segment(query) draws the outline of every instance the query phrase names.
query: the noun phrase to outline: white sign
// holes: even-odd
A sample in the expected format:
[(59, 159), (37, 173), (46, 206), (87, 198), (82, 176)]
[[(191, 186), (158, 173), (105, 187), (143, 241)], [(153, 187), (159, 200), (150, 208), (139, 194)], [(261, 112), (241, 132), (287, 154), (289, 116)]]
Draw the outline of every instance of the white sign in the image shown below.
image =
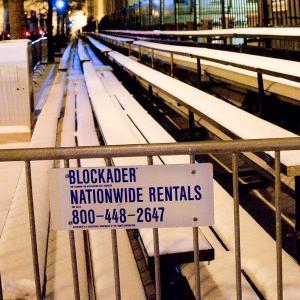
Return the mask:
[(135, 228), (158, 227), (175, 227), (208, 226), (213, 225), (213, 170), (211, 164), (180, 165), (148, 166), (122, 167), (86, 168), (55, 169), (49, 170), (49, 185), (52, 223), (55, 230), (81, 230), (101, 228)]

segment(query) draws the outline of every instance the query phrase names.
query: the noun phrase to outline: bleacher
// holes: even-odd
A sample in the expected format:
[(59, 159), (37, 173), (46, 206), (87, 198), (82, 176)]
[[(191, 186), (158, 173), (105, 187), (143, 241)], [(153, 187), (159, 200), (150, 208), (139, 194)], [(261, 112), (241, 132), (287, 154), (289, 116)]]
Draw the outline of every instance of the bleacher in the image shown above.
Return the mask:
[[(209, 119), (218, 120), (218, 118), (227, 118), (231, 122), (225, 127), (233, 126), (235, 121), (240, 124), (239, 120), (246, 118), (253, 119), (251, 122), (246, 122), (249, 126), (248, 135), (243, 127), (243, 132), (247, 137), (240, 132), (235, 135), (245, 138), (253, 138), (269, 136), (272, 131), (273, 137), (286, 136), (296, 136), (274, 125), (242, 111), (231, 105), (224, 102), (216, 104), (215, 98), (185, 84), (181, 83), (177, 80), (142, 65), (119, 53), (114, 52), (110, 52), (109, 56), (115, 62), (123, 67), (132, 74), (166, 93), (175, 97), (177, 101), (185, 99), (185, 104), (190, 108), (203, 104), (201, 114), (203, 116), (203, 110), (208, 111), (210, 105), (211, 111), (215, 110), (216, 115), (208, 117)], [(242, 242), (242, 253), (246, 252), (246, 256), (242, 258), (242, 268), (255, 284), (259, 291), (268, 298), (272, 298), (276, 292), (275, 268), (275, 264), (264, 264), (265, 271), (258, 272), (252, 261), (259, 255), (263, 261), (268, 261), (269, 254), (265, 256), (263, 253), (269, 253), (272, 248), (275, 256), (275, 243), (243, 209), (240, 209), (242, 223), (246, 222), (246, 227), (242, 224), (241, 235), (246, 237)], [(224, 239), (225, 245), (233, 251), (234, 245), (233, 235), (229, 233), (233, 231), (233, 216), (228, 216), (223, 205), (227, 205), (232, 201), (223, 196), (218, 199), (222, 199), (216, 206), (218, 211), (220, 223), (216, 222), (215, 229), (218, 234), (222, 237), (231, 237), (231, 240)], [(155, 137), (152, 142), (165, 142), (159, 139), (159, 130), (149, 130), (150, 127), (149, 122), (145, 122), (146, 117), (136, 108), (136, 114), (133, 113), (135, 104), (129, 102), (128, 106), (132, 108), (127, 110), (131, 119), (136, 118), (137, 122), (135, 124), (143, 135), (147, 136), (147, 142), (151, 141), (151, 132)], [(126, 103), (122, 98), (122, 92), (118, 94), (112, 80), (112, 76), (104, 74), (103, 78), (108, 82), (113, 95), (115, 95), (115, 101), (123, 110), (127, 111)], [(285, 252), (284, 257), (284, 269), (285, 274), (292, 270), (294, 270), (290, 272), (295, 273), (299, 272), (298, 267)], [(297, 151), (292, 156), (290, 152), (282, 155), (281, 162), (287, 166), (288, 164), (299, 165), (296, 161), (298, 156)], [(253, 242), (250, 232), (259, 232), (261, 239), (267, 241), (260, 246), (257, 245), (250, 247)], [(182, 269), (186, 277), (190, 279), (190, 283), (193, 287), (191, 275), (192, 264), (183, 266)], [(295, 281), (293, 284), (289, 281), (292, 275), (284, 279), (284, 288), (298, 285)], [(270, 280), (270, 285), (266, 286), (260, 276), (267, 276)], [(233, 109), (236, 113), (230, 117), (230, 114), (227, 108)], [(214, 268), (219, 271), (220, 264), (213, 262)], [(224, 282), (224, 291), (228, 291), (228, 283)], [(293, 294), (293, 288), (289, 288), (289, 293)], [(192, 96), (191, 88), (195, 92), (195, 96)], [(238, 130), (242, 130), (240, 126), (236, 126)], [(148, 128), (142, 131), (141, 127)], [(217, 190), (221, 187), (215, 186)], [(222, 114), (217, 113), (222, 110)], [(256, 125), (259, 130), (255, 130)], [(273, 276), (273, 281), (269, 278)], [(227, 106), (226, 110), (223, 105)], [(265, 126), (266, 130), (262, 130)], [(261, 261), (260, 268), (263, 263)], [(203, 263), (201, 268), (204, 268)], [(200, 103), (199, 98), (202, 99)]]
[[(146, 55), (151, 59), (160, 60), (171, 65), (171, 73), (173, 73), (173, 65), (182, 68), (198, 72), (197, 76), (200, 77), (199, 72), (213, 78), (239, 86), (251, 90), (259, 91), (260, 95), (264, 93), (277, 95), (294, 103), (299, 105), (299, 75), (298, 68), (299, 62), (285, 60), (248, 54), (204, 48), (172, 45), (142, 41), (133, 41), (129, 39), (120, 38), (119, 46), (126, 48), (130, 48), (130, 52), (135, 51), (140, 57)], [(118, 43), (119, 37), (99, 34), (99, 37), (108, 42)]]
[[(81, 36), (76, 46), (69, 44), (62, 57), (56, 77), (47, 93), (39, 103), (39, 114), (30, 143), (17, 143), (1, 145), (0, 149), (26, 147), (32, 148), (67, 147), (90, 147), (162, 144), (175, 143), (175, 139), (142, 106), (117, 78), (114, 73), (131, 76), (151, 93), (175, 103), (226, 133), (226, 139), (240, 139), (299, 138), (295, 134), (245, 111), (199, 89), (147, 66), (130, 56), (131, 51), (139, 52), (144, 48), (143, 55), (151, 56), (168, 63), (177, 64), (197, 71), (200, 58), (203, 73), (219, 75), (229, 80), (258, 89), (257, 73), (263, 74), (264, 91), (299, 100), (298, 93), (300, 77), (298, 63), (215, 50), (176, 46), (137, 41), (129, 38), (100, 34), (101, 39), (113, 45), (129, 50), (129, 56), (117, 52), (90, 36)], [(45, 160), (26, 162), (27, 169), (19, 162), (0, 162), (1, 175), (0, 188), (5, 191), (0, 200), (0, 275), (5, 299), (18, 299), (39, 297), (38, 293), (45, 292), (40, 298), (53, 299), (116, 299), (118, 283), (115, 260), (117, 255), (120, 280), (121, 299), (155, 299), (153, 293), (155, 250), (153, 228), (141, 228), (132, 232), (124, 230), (53, 231), (49, 205), (47, 172), (53, 168), (147, 165), (150, 161), (146, 156), (122, 157), (72, 159), (68, 162)], [(237, 269), (237, 231), (234, 211), (235, 199), (214, 179), (214, 226), (197, 228), (200, 258), (200, 276), (201, 294), (204, 299), (233, 299), (237, 297), (236, 273)], [(242, 295), (244, 299), (278, 299), (278, 289), (276, 255), (276, 242), (243, 207), (239, 205), (241, 261), (241, 279)], [(192, 228), (159, 228), (159, 252), (162, 268), (176, 270), (177, 277), (186, 281), (187, 287), (197, 298), (195, 258), (195, 239)], [(294, 300), (300, 292), (300, 269), (298, 263), (283, 249), (282, 258), (284, 299)], [(281, 173), (292, 178), (300, 175), (300, 150), (280, 152)], [(153, 165), (191, 164), (190, 155), (161, 155), (153, 157)], [(273, 151), (265, 151), (258, 156), (273, 167), (276, 156)], [(29, 167), (31, 172), (34, 216), (28, 214), (28, 205), (32, 191), (28, 190)], [(152, 276), (149, 280), (141, 270), (139, 259), (144, 261)], [(32, 218), (35, 222), (37, 245), (32, 238)], [(138, 247), (142, 254), (139, 258), (132, 244), (132, 239), (138, 242)], [(259, 32), (266, 35), (280, 33), (266, 29)], [(167, 279), (162, 276), (163, 295), (167, 293), (165, 283)], [(41, 289), (37, 291), (37, 272), (38, 270)], [(239, 33), (229, 32), (223, 34), (248, 34), (246, 30)], [(99, 57), (110, 63), (112, 67), (104, 64)], [(7, 185), (5, 180), (7, 176), (13, 177)], [(296, 35), (299, 31), (290, 31), (289, 35)], [(34, 254), (36, 245), (38, 264)], [(76, 287), (76, 275), (80, 279)], [(296, 189), (294, 182), (290, 188)]]

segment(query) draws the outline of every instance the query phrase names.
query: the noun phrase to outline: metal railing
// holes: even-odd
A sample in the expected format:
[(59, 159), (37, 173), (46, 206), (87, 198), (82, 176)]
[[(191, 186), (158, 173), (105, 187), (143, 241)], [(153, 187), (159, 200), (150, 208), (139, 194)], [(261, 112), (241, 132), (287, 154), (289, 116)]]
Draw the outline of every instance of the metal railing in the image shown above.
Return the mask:
[[(281, 201), (281, 184), (280, 177), (281, 171), (280, 156), (280, 152), (286, 150), (300, 150), (300, 138), (288, 138), (284, 139), (244, 140), (222, 141), (210, 141), (166, 144), (132, 145), (88, 147), (58, 148), (24, 149), (20, 149), (0, 150), (0, 161), (25, 161), (27, 191), (32, 251), (36, 290), (36, 295), (40, 300), (42, 296), (40, 279), (43, 274), (39, 274), (39, 269), (35, 220), (34, 213), (34, 205), (32, 192), (31, 165), (31, 161), (56, 160), (64, 160), (67, 168), (71, 159), (103, 158), (109, 161), (115, 157), (148, 157), (148, 165), (153, 165), (153, 156), (172, 155), (190, 155), (190, 163), (195, 163), (195, 155), (230, 153), (232, 154), (232, 176), (233, 184), (234, 218), (235, 255), (236, 295), (237, 299), (242, 299), (241, 268), (240, 226), (239, 213), (239, 206), (238, 155), (244, 152), (254, 152), (275, 151), (274, 159), (276, 222), (276, 249), (277, 279), (277, 299), (283, 299), (282, 258)], [(198, 227), (193, 227), (193, 234), (194, 255), (195, 271), (195, 287), (196, 299), (201, 299), (201, 286), (199, 262), (199, 252)], [(159, 251), (159, 237), (158, 230), (154, 227), (153, 232), (155, 267), (156, 299), (161, 299), (161, 287)], [(112, 229), (112, 241), (115, 284), (115, 293), (116, 299), (121, 299), (121, 294), (118, 258), (118, 251), (116, 231)], [(74, 243), (74, 237), (71, 231), (70, 236), (72, 259), (75, 299), (80, 299), (78, 276), (76, 265), (76, 255)]]
[(42, 37), (36, 40), (31, 43), (32, 49), (31, 47), (32, 59), (32, 66), (34, 70), (38, 65), (42, 63), (46, 63), (47, 61), (48, 50), (47, 49), (47, 41), (48, 43), (47, 37)]

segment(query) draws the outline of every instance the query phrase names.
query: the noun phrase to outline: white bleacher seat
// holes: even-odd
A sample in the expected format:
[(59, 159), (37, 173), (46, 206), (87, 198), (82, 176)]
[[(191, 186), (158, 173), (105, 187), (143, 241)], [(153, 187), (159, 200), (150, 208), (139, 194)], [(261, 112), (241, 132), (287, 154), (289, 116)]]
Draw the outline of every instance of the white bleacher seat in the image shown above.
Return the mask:
[(88, 39), (90, 43), (102, 53), (108, 52), (112, 51), (112, 49), (106, 46), (97, 40), (89, 36), (87, 36)]
[[(0, 188), (1, 192), (0, 203), (0, 240), (1, 238), (2, 230), (3, 230), (13, 197), (19, 180), (23, 167), (23, 162), (0, 162)], [(11, 149), (26, 148), (28, 145), (28, 143), (10, 143), (8, 144), (1, 144), (0, 149)]]
[[(46, 272), (47, 276), (46, 293), (46, 299), (74, 299), (74, 292), (72, 266), (71, 255), (69, 244), (69, 231), (53, 231), (50, 226), (48, 248), (48, 252)], [(65, 110), (62, 129), (60, 147), (76, 147), (75, 136), (75, 103), (74, 82), (69, 82), (68, 87), (68, 91), (66, 99)], [(86, 261), (83, 234), (81, 231), (75, 231), (75, 240), (77, 261), (78, 275), (79, 278), (87, 278)], [(80, 299), (88, 299), (88, 285), (86, 280), (79, 280)], [(77, 167), (77, 160), (70, 160), (70, 167)], [(64, 161), (61, 160), (60, 167), (64, 169)]]
[[(285, 75), (297, 77), (299, 81), (300, 75), (300, 62), (292, 61), (249, 54), (218, 50), (205, 48), (182, 46), (161, 44), (157, 43), (142, 41), (135, 41), (133, 44), (137, 46), (146, 47), (158, 50), (171, 52), (175, 54), (180, 54), (192, 57), (198, 57), (202, 59), (212, 60), (218, 62), (224, 62), (225, 65), (232, 65), (255, 71), (263, 71), (263, 73), (271, 72), (276, 73), (276, 77), (281, 77), (281, 75)], [(113, 41), (118, 41), (126, 43), (132, 42), (129, 39), (123, 38), (101, 34), (100, 37)]]
[(52, 65), (49, 70), (48, 74), (43, 83), (39, 93), (36, 99), (35, 100), (35, 111), (38, 112), (42, 110), (43, 106), (45, 103), (53, 82), (55, 76), (56, 66), (54, 65)]
[[(175, 141), (136, 101), (121, 84), (112, 73), (107, 71), (104, 76), (100, 77), (108, 93), (116, 96), (119, 102), (119, 107), (125, 110), (124, 116), (129, 115), (134, 120), (135, 124), (147, 139), (151, 143), (170, 143)], [(234, 254), (226, 251), (222, 248), (222, 258), (217, 251), (218, 261), (211, 264), (222, 266), (227, 270), (228, 280), (222, 282), (220, 272), (220, 268), (215, 270), (208, 265), (208, 273), (202, 283), (204, 289), (210, 296), (214, 296), (218, 295), (215, 291), (233, 296), (235, 292), (234, 275)], [(172, 229), (159, 229), (160, 249), (160, 254), (167, 254), (193, 251), (192, 236), (192, 232), (191, 228), (177, 228), (176, 230)], [(139, 229), (146, 251), (149, 256), (153, 256), (153, 234), (151, 229)], [(165, 163), (189, 163), (189, 157), (185, 155), (173, 157), (171, 156), (163, 156), (162, 159)], [(248, 299), (254, 299), (255, 294), (245, 279), (243, 281), (244, 295)], [(200, 248), (207, 249), (211, 246), (205, 241), (201, 232), (199, 232), (200, 242)], [(193, 263), (188, 267), (190, 276), (187, 276), (193, 290)], [(210, 289), (215, 282), (218, 277), (217, 287), (211, 291)], [(227, 287), (231, 287), (230, 291)], [(221, 247), (219, 242), (219, 249)]]
[[(161, 31), (157, 30), (150, 31), (138, 30), (106, 30), (103, 32), (107, 32), (108, 34), (112, 33), (117, 34), (123, 34), (138, 35), (144, 36), (143, 35), (155, 36), (159, 36)], [(135, 38), (134, 36), (133, 38)]]
[(67, 89), (66, 101), (65, 106), (64, 117), (63, 122), (62, 133), (68, 132), (73, 133), (73, 137), (74, 136), (75, 130), (75, 101), (71, 100), (75, 98), (75, 89), (74, 84), (73, 82), (69, 82)]
[(81, 62), (88, 61), (90, 60), (90, 58), (87, 54), (85, 50), (85, 47), (83, 42), (82, 39), (79, 38), (78, 41), (78, 52), (79, 58)]
[[(104, 138), (110, 134), (110, 141), (117, 144), (121, 144), (129, 141), (132, 143), (140, 143), (141, 141), (135, 135), (134, 129), (126, 122), (124, 113), (120, 110), (117, 110), (110, 99), (103, 101), (105, 95), (103, 95), (99, 104), (100, 105), (98, 111), (94, 108), (97, 119), (102, 121), (106, 118), (108, 109), (110, 110), (109, 117), (112, 120), (115, 127), (119, 129), (119, 133), (115, 133), (112, 129), (107, 127), (101, 128)], [(161, 234), (160, 243), (162, 246), (161, 253), (166, 254), (174, 254), (184, 252), (193, 252), (192, 241), (192, 236), (190, 228), (181, 228), (179, 229), (159, 229), (159, 233)], [(148, 255), (153, 254), (152, 229), (142, 229), (140, 232), (146, 248)], [(204, 237), (200, 233), (201, 242), (203, 239), (202, 248), (210, 249), (210, 245), (206, 242)], [(91, 72), (87, 72), (88, 69), (84, 68), (87, 80), (92, 80)], [(136, 164), (143, 164), (145, 163), (143, 158), (136, 158)], [(179, 245), (178, 244), (179, 240), (185, 235), (185, 241)], [(125, 157), (122, 162), (126, 162), (128, 166), (131, 162)], [(98, 78), (98, 82), (97, 86), (100, 86), (101, 82)], [(178, 231), (181, 231), (181, 236), (178, 236)], [(120, 141), (125, 138), (124, 142)], [(108, 91), (108, 86), (105, 87)], [(93, 103), (93, 97), (91, 96)], [(169, 234), (173, 232), (173, 235)]]
[[(236, 297), (235, 275), (235, 257), (233, 251), (226, 251), (211, 231), (207, 228), (202, 228), (202, 230), (208, 240), (212, 245), (215, 251), (215, 260), (208, 263), (202, 261), (200, 264), (201, 291), (203, 299), (213, 299), (215, 300), (232, 299)], [(194, 263), (189, 263), (181, 266), (182, 273), (187, 279), (192, 290), (195, 294), (195, 268)], [(242, 293), (243, 299), (252, 300), (259, 298), (243, 275), (242, 276)]]
[[(89, 234), (91, 246), (92, 260), (95, 283), (96, 294), (97, 298), (110, 299), (115, 299), (114, 292), (114, 278), (111, 239), (111, 233), (107, 230), (91, 230)], [(117, 235), (119, 248), (118, 248), (121, 288), (121, 293), (122, 299), (145, 299), (145, 295), (130, 244), (125, 230), (118, 230)], [(77, 107), (77, 120), (78, 124), (77, 131), (78, 146), (95, 146), (100, 144), (93, 123), (93, 116), (90, 103), (84, 82), (78, 84)], [(81, 165), (85, 167), (105, 166), (105, 159), (81, 159)], [(87, 122), (91, 125), (88, 127), (84, 126)], [(99, 94), (100, 98), (104, 94)]]
[[(271, 238), (250, 216), (246, 211), (240, 208), (241, 218), (241, 234), (242, 256), (242, 267), (261, 292), (268, 299), (273, 299), (276, 295), (276, 274), (275, 243)], [(230, 250), (230, 254), (220, 251), (216, 251), (216, 259), (221, 258), (218, 262), (212, 264), (212, 268), (206, 267), (209, 275), (216, 276), (215, 279), (222, 291), (221, 298), (230, 290), (235, 293), (235, 286), (220, 275), (222, 267), (222, 263), (228, 262), (231, 267), (231, 279), (233, 278), (234, 268), (232, 268), (234, 261), (234, 239), (233, 216), (233, 201), (231, 196), (216, 182), (214, 182), (215, 204), (215, 223), (214, 228)], [(293, 299), (293, 295), (297, 294), (296, 288), (300, 286), (298, 281), (300, 269), (299, 267), (286, 252), (283, 252), (283, 259), (284, 277), (283, 281), (285, 294), (288, 299)], [(143, 133), (150, 132), (147, 136), (149, 143), (154, 142), (165, 142), (163, 138), (159, 141), (156, 139), (162, 130), (148, 130), (146, 123), (149, 123), (144, 121), (139, 123), (138, 127)], [(134, 99), (131, 97), (124, 98), (118, 97), (123, 100), (122, 105), (132, 115), (136, 114), (145, 119), (147, 115), (146, 113), (142, 114), (142, 109), (135, 111), (134, 106), (129, 104)], [(249, 284), (245, 284), (243, 278), (243, 289), (247, 294), (249, 290)], [(191, 264), (186, 271), (185, 276), (191, 273)], [(170, 157), (169, 162), (172, 160), (178, 162), (178, 158), (174, 157)], [(247, 299), (253, 299), (251, 294), (245, 297)], [(225, 278), (230, 279), (229, 275)], [(272, 249), (274, 252), (271, 256)], [(183, 163), (184, 159), (179, 163)], [(189, 279), (190, 283), (193, 279)], [(188, 158), (185, 162), (188, 163)], [(262, 242), (257, 243), (258, 240)], [(117, 93), (115, 89), (114, 93)]]
[[(102, 133), (109, 132), (109, 134), (103, 134), (106, 144), (110, 145), (129, 144), (136, 144), (136, 139), (134, 135), (132, 130), (127, 123), (118, 112), (114, 113), (115, 109), (114, 105), (111, 101), (108, 95), (106, 94), (105, 89), (91, 63), (86, 62), (83, 67), (87, 85), (92, 104), (99, 127)], [(147, 158), (114, 158), (116, 165), (122, 165), (122, 161), (125, 161), (125, 165), (130, 165), (147, 164)], [(118, 126), (114, 125), (118, 122)]]
[(61, 107), (65, 90), (66, 74), (61, 72), (58, 72), (56, 76), (53, 84), (51, 88), (46, 102), (40, 115), (40, 116), (53, 118), (51, 117), (58, 118), (59, 116), (61, 111)]
[[(69, 235), (67, 231), (54, 231), (50, 230), (49, 237), (49, 242), (47, 264), (47, 276), (46, 295), (46, 299), (74, 299), (73, 279), (70, 249), (69, 244)], [(86, 266), (82, 232), (75, 232), (76, 249), (79, 278), (86, 278)], [(88, 299), (87, 282), (86, 280), (80, 280), (79, 283), (80, 295), (80, 299)]]
[[(114, 290), (114, 280), (112, 254), (111, 233), (107, 230), (97, 230), (99, 231), (90, 230), (90, 238), (92, 250), (92, 256), (95, 279), (96, 291), (97, 297), (110, 300), (115, 299)], [(130, 243), (127, 234), (125, 230), (117, 230), (118, 249), (121, 292), (122, 299), (131, 300), (139, 300), (146, 299), (144, 290), (132, 251)]]
[(100, 37), (106, 39), (107, 39), (121, 43), (129, 43), (134, 41), (134, 39), (129, 38), (125, 38), (121, 37), (113, 36), (105, 34), (99, 34)]
[[(141, 64), (117, 52), (110, 52), (109, 55), (113, 60), (137, 76), (145, 80), (154, 87), (158, 87), (164, 92), (174, 97), (189, 107), (191, 107), (202, 115), (225, 128), (238, 137), (245, 139), (273, 138), (296, 137), (298, 136), (278, 126), (257, 117), (217, 98), (199, 90), (187, 84)], [(283, 151), (281, 154), (281, 163), (287, 167), (300, 166), (300, 151)], [(274, 157), (274, 153), (268, 152), (270, 156)]]
[[(243, 59), (239, 61), (244, 63), (244, 67), (251, 66), (247, 63), (250, 61), (249, 54), (232, 53), (227, 51), (223, 51), (203, 48), (203, 52), (200, 48), (191, 47), (175, 46), (163, 44), (139, 41), (133, 43), (132, 49), (136, 51), (139, 50), (137, 46), (142, 45), (156, 49), (154, 56), (168, 62), (170, 61), (170, 53), (157, 50), (170, 51), (172, 48), (175, 52), (180, 51), (183, 55), (174, 54), (174, 63), (193, 70), (197, 70), (196, 59), (185, 56), (195, 52), (195, 49), (200, 49), (198, 54), (202, 56), (201, 62), (202, 70), (208, 75), (216, 78), (222, 81), (233, 83), (244, 86), (248, 89), (258, 89), (257, 74), (256, 72), (245, 69), (206, 60), (205, 57), (218, 59), (221, 57), (226, 60), (230, 61), (234, 63), (240, 63), (237, 61), (232, 61), (228, 58), (239, 56)], [(300, 87), (300, 83), (290, 80), (265, 74), (263, 77), (265, 91), (270, 93), (289, 98), (293, 100), (300, 101), (300, 95), (299, 91)], [(277, 64), (272, 71), (277, 71), (281, 72), (282, 68), (287, 71), (296, 69), (297, 62), (293, 62), (285, 60), (275, 59), (275, 64)], [(267, 58), (268, 64), (261, 65), (261, 68), (272, 66), (271, 60), (275, 58)], [(252, 55), (252, 60), (258, 60), (258, 63), (261, 64), (260, 56)], [(143, 49), (143, 53), (150, 55), (150, 50)], [(212, 51), (216, 54), (211, 56), (204, 54)], [(292, 69), (284, 63), (288, 61), (288, 65), (296, 64)], [(294, 73), (287, 72), (288, 75), (293, 75)], [(224, 58), (223, 52), (227, 53)], [(106, 35), (106, 40), (110, 37)], [(188, 48), (192, 51), (187, 50)]]
[[(160, 255), (172, 254), (176, 253), (191, 252), (193, 251), (193, 232), (192, 228), (159, 228), (159, 236), (160, 244), (159, 242)], [(139, 229), (139, 231), (143, 241), (143, 243), (147, 251), (148, 256), (154, 257), (153, 231), (148, 229)], [(211, 246), (201, 231), (199, 229), (199, 250), (211, 249)]]
[[(151, 143), (170, 143), (175, 142), (171, 135), (164, 130), (161, 130), (161, 127), (148, 113), (133, 97), (110, 71), (101, 71), (101, 80), (103, 83), (107, 93), (116, 101), (125, 109), (125, 114), (128, 114), (134, 122), (137, 127), (142, 128), (143, 136), (141, 143), (145, 143), (145, 139), (150, 140), (151, 138)], [(182, 156), (177, 156), (177, 164), (182, 160), (184, 164), (189, 158), (183, 154)], [(166, 163), (173, 163), (169, 161), (167, 155), (166, 158)], [(133, 122), (128, 122), (131, 123), (131, 127)]]
[(72, 47), (72, 43), (70, 43), (65, 50), (62, 57), (60, 61), (59, 68), (59, 70), (64, 71), (66, 71), (68, 68), (68, 64), (71, 52)]
[(107, 32), (124, 34), (137, 35), (162, 36), (197, 36), (201, 37), (208, 36), (206, 37), (221, 36), (250, 37), (259, 37), (284, 38), (300, 38), (300, 32), (299, 27), (255, 27), (253, 28), (249, 27), (247, 28), (218, 29), (204, 30), (199, 30), (173, 31), (167, 30), (163, 31), (159, 30), (149, 31), (127, 30), (107, 30)]
[[(157, 49), (159, 57), (170, 62), (170, 52), (178, 53), (174, 57), (174, 62), (180, 65), (189, 67), (196, 71), (196, 59), (188, 56), (191, 55), (197, 55), (201, 57), (201, 62), (203, 70), (207, 74), (230, 82), (234, 82), (246, 86), (257, 89), (258, 87), (257, 78), (257, 74), (254, 70), (264, 70), (281, 73), (293, 76), (300, 76), (300, 73), (296, 71), (300, 65), (298, 62), (261, 56), (224, 51), (211, 49), (169, 45), (150, 42), (138, 41), (133, 45), (146, 47), (150, 51), (149, 49)], [(263, 75), (265, 91), (287, 97), (293, 99), (300, 100), (299, 91), (300, 87), (300, 83), (275, 76)], [(209, 59), (215, 59), (220, 61), (224, 61), (225, 64), (209, 61)], [(242, 65), (241, 67), (231, 66), (230, 63)], [(246, 70), (251, 67), (253, 70)]]
[(276, 39), (276, 37), (283, 38), (296, 38), (300, 37), (300, 32), (299, 28), (295, 27), (286, 28), (276, 27), (265, 27), (253, 28), (245, 28), (221, 29), (208, 30), (190, 31), (158, 31), (159, 34), (163, 35), (186, 36), (224, 36), (247, 37), (270, 37)]
[[(266, 299), (276, 299), (276, 255), (275, 250), (276, 248), (274, 240), (263, 230), (243, 208), (240, 208), (241, 236), (241, 247), (242, 267)], [(215, 182), (214, 190), (215, 192), (215, 223), (214, 228), (230, 251), (234, 249), (234, 242), (233, 205), (233, 201), (230, 195), (224, 191), (222, 187)], [(294, 299), (295, 295), (300, 292), (296, 290), (300, 287), (300, 268), (294, 260), (283, 250), (283, 275), (284, 299)], [(227, 208), (231, 205), (230, 209)]]
[(88, 53), (91, 58), (91, 62), (92, 61), (94, 66), (96, 67), (94, 68), (100, 68), (104, 66), (104, 65), (98, 58), (89, 45), (87, 45), (86, 48)]
[[(257, 90), (258, 88), (257, 73), (255, 72), (235, 67), (225, 65), (202, 59), (201, 62), (202, 73), (221, 81), (235, 84), (243, 87), (249, 90)], [(300, 83), (293, 81), (268, 75), (264, 75), (263, 78), (265, 92), (285, 97), (296, 101), (300, 101)], [(186, 69), (193, 71), (197, 71), (197, 62), (195, 58), (175, 54), (173, 57), (174, 59), (174, 64)], [(161, 60), (167, 63), (170, 63), (170, 54), (162, 51), (154, 51), (154, 58)], [(151, 55), (151, 49), (142, 49), (144, 55)], [(136, 46), (131, 49), (138, 52), (139, 50), (137, 46)]]
[(84, 82), (79, 81), (77, 84), (77, 100), (78, 98), (77, 107), (78, 107), (77, 111), (77, 115), (78, 131), (80, 130), (85, 131), (95, 131), (95, 126), (93, 117), (93, 113), (91, 107), (89, 99), (89, 95), (88, 95), (86, 86)]

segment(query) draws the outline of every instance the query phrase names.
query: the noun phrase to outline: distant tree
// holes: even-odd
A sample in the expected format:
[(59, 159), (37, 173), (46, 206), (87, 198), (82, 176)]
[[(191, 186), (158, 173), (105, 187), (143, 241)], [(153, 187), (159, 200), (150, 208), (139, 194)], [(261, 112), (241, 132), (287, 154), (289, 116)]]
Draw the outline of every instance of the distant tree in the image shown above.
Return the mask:
[(10, 30), (10, 35), (12, 39), (18, 39), (22, 38), (25, 30), (25, 26), (24, 7), (24, 1), (22, 0), (9, 0), (8, 3), (9, 20)]

